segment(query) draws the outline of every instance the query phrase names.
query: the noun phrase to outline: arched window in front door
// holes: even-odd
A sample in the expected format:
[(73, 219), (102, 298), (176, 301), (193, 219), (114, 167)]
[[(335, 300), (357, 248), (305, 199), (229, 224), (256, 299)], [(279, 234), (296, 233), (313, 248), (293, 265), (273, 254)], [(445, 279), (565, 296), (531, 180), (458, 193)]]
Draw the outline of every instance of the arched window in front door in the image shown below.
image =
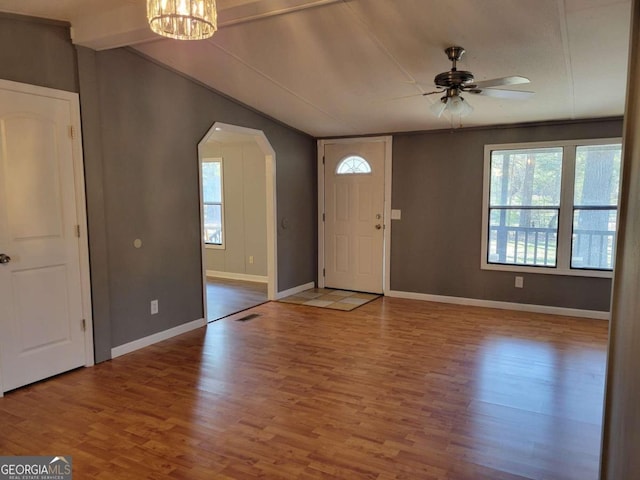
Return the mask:
[(345, 158), (338, 163), (336, 170), (336, 174), (341, 175), (364, 174), (368, 174), (372, 172), (371, 167), (367, 160), (360, 156), (353, 155)]

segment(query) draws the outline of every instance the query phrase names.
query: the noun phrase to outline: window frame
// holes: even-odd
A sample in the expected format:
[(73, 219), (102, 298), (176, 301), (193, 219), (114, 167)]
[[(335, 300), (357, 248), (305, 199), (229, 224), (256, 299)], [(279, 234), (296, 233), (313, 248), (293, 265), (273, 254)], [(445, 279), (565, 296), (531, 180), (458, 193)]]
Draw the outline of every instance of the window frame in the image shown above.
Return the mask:
[[(202, 218), (202, 238), (205, 248), (210, 249), (226, 250), (226, 231), (224, 205), (225, 201), (224, 194), (224, 162), (222, 157), (205, 157), (201, 159), (200, 166), (200, 173), (201, 183), (200, 187), (202, 192), (201, 198)], [(203, 167), (205, 163), (220, 163), (220, 178), (221, 198), (221, 202), (205, 202), (204, 195), (204, 182)], [(222, 244), (207, 243), (204, 239), (204, 230), (205, 226), (204, 219), (205, 217), (204, 212), (206, 205), (220, 205), (221, 213), (221, 220), (222, 240)]]
[[(521, 273), (531, 273), (587, 277), (613, 278), (613, 270), (588, 269), (571, 267), (571, 255), (573, 231), (574, 200), (576, 154), (577, 147), (584, 146), (622, 144), (622, 137), (570, 140), (498, 144), (487, 144), (484, 148), (483, 190), (482, 205), (481, 248), (481, 270), (503, 271)], [(557, 239), (556, 267), (545, 266), (498, 264), (488, 262), (489, 234), (489, 204), (491, 165), (491, 155), (494, 150), (511, 150), (545, 148), (558, 147), (563, 148), (562, 171)], [(618, 215), (620, 206), (619, 197), (615, 208)]]

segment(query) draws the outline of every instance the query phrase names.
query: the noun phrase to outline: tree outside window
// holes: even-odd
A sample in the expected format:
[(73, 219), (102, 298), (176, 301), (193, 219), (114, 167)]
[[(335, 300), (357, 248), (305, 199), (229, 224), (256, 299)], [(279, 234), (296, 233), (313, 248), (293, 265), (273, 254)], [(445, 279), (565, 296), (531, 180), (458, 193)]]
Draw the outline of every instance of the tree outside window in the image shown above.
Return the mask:
[(572, 249), (571, 268), (613, 269), (615, 246), (615, 235), (617, 227), (617, 210), (619, 191), (621, 156), (621, 145), (616, 145), (577, 146), (576, 159), (573, 216)]

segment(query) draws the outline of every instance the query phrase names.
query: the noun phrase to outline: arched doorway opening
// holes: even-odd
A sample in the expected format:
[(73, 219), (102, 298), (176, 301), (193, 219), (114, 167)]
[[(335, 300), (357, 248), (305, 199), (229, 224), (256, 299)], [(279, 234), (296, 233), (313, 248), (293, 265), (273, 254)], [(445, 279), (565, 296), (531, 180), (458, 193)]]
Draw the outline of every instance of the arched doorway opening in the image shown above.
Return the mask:
[(210, 129), (198, 145), (202, 259), (203, 267), (203, 294), (205, 317), (210, 321), (255, 305), (245, 304), (224, 314), (219, 311), (210, 314), (207, 299), (207, 279), (226, 278), (229, 282), (266, 282), (266, 300), (276, 299), (277, 281), (276, 209), (276, 163), (275, 152), (263, 131), (217, 122)]

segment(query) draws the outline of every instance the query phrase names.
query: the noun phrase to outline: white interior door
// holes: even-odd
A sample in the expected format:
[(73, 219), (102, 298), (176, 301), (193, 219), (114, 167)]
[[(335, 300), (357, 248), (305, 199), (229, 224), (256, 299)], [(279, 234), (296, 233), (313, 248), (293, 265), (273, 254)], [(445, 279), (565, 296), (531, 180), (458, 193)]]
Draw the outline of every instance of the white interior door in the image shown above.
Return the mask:
[(383, 293), (384, 235), (384, 214), (385, 142), (364, 142), (362, 143), (327, 143), (324, 148), (325, 222), (325, 283), (326, 287), (376, 293)]
[(0, 89), (0, 255), (0, 366), (2, 391), (7, 391), (86, 364), (80, 261), (79, 223), (77, 219), (75, 175), (83, 172), (74, 172), (71, 107), (68, 100), (8, 90)]

